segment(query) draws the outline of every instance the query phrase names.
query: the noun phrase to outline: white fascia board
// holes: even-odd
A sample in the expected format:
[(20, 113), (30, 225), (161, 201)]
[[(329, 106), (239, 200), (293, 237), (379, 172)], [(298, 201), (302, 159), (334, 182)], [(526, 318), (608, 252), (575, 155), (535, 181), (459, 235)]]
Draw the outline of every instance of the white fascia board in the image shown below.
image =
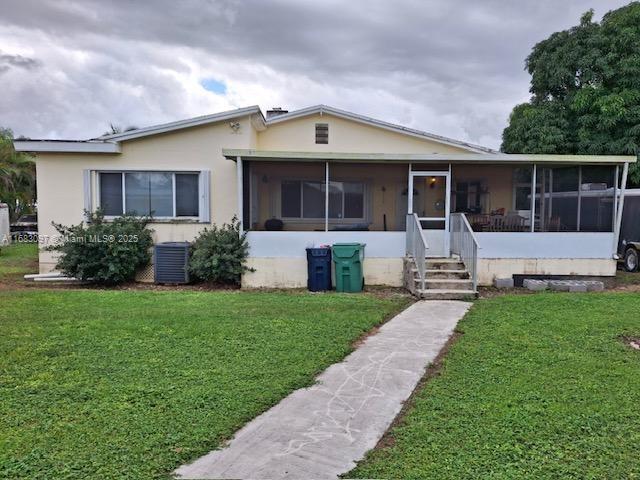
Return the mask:
[(238, 156), (249, 160), (272, 161), (285, 161), (289, 160), (312, 161), (377, 162), (386, 162), (390, 163), (407, 162), (482, 163), (528, 164), (539, 163), (564, 164), (619, 164), (636, 162), (636, 156), (602, 155), (563, 155), (529, 154), (477, 153), (453, 154), (402, 154), (331, 152), (311, 152), (271, 151), (244, 149), (223, 149), (223, 155), (227, 158), (235, 161)]
[(257, 105), (224, 112), (177, 121), (133, 130), (121, 133), (107, 135), (99, 137), (100, 140), (111, 140), (124, 141), (147, 136), (164, 133), (191, 127), (233, 119), (244, 116), (258, 114), (262, 116), (260, 108)]
[(120, 144), (116, 142), (99, 141), (67, 141), (45, 140), (14, 140), (14, 147), (17, 152), (27, 152), (70, 153), (108, 153), (112, 154), (121, 152)]
[(481, 153), (496, 153), (494, 150), (484, 147), (433, 134), (423, 131), (387, 122), (370, 117), (339, 109), (325, 105), (316, 105), (284, 114), (278, 115), (266, 121), (267, 126), (294, 119), (314, 114), (319, 114), (326, 113), (334, 116), (367, 124), (373, 126), (423, 139), (427, 139), (451, 146), (467, 149), (472, 152)]

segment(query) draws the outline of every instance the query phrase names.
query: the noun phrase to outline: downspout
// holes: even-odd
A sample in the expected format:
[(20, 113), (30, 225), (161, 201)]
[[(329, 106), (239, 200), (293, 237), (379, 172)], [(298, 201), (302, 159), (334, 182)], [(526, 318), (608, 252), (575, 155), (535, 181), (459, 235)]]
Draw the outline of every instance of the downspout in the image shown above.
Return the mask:
[(618, 245), (620, 233), (623, 211), (627, 180), (628, 172), (628, 162), (625, 162), (623, 168), (622, 178), (619, 203), (617, 211), (616, 223), (614, 233), (613, 256), (614, 259), (618, 259)]

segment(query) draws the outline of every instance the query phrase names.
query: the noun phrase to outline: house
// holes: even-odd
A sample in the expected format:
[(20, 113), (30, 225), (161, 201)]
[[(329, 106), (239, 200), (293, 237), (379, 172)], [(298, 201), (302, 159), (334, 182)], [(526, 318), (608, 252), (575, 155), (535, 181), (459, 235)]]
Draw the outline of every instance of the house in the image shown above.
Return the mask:
[[(370, 284), (458, 290), (455, 279), (468, 290), (512, 275), (553, 275), (614, 276), (617, 247), (628, 165), (636, 160), (634, 156), (511, 155), (322, 105), (289, 112), (275, 108), (264, 115), (256, 106), (84, 140), (16, 140), (16, 150), (36, 153), (40, 234), (56, 235), (51, 223), (74, 224), (83, 220), (83, 211), (101, 207), (109, 217), (126, 212), (153, 213), (156, 242), (192, 240), (205, 225), (229, 221), (235, 214), (240, 218), (250, 245), (249, 266), (256, 269), (242, 278), (244, 287), (302, 287), (307, 279), (305, 247), (336, 242), (365, 242), (365, 281)], [(40, 270), (43, 274), (55, 268), (54, 253), (40, 250)], [(141, 276), (152, 278), (152, 268)], [(453, 275), (440, 275), (448, 267)]]

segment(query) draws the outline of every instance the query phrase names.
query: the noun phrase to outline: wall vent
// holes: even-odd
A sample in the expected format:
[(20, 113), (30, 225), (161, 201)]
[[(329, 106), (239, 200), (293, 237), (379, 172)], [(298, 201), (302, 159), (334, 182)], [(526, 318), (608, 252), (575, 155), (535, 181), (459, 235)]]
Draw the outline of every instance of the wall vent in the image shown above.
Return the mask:
[(315, 133), (316, 139), (315, 144), (328, 144), (328, 134), (329, 136), (328, 128), (328, 124), (324, 123), (315, 123)]
[(154, 254), (154, 277), (155, 283), (176, 284), (184, 284), (189, 282), (189, 274), (187, 268), (190, 244), (187, 242), (165, 242), (155, 245)]

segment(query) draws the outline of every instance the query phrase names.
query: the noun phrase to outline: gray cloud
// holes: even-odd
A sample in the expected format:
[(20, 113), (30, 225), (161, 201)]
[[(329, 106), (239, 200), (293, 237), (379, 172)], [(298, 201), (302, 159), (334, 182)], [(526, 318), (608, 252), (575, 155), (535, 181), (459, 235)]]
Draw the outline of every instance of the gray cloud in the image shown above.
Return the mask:
[[(148, 3), (128, 0), (43, 1), (39, 0), (10, 0), (0, 19), (0, 43), (6, 56), (40, 62), (47, 67), (31, 70), (29, 76), (0, 59), (0, 114), (0, 125), (10, 126), (18, 135), (63, 137), (90, 137), (102, 133), (110, 122), (141, 126), (256, 103), (265, 108), (275, 105), (292, 108), (323, 103), (469, 141), (496, 147), (512, 106), (528, 98), (528, 75), (523, 71), (524, 59), (533, 45), (554, 31), (576, 24), (581, 14), (593, 6), (598, 16), (627, 2), (615, 0), (526, 0), (515, 2), (509, 0), (348, 1), (328, 0), (317, 2), (292, 0), (204, 1), (155, 0), (151, 9)], [(199, 82), (204, 78), (214, 78), (228, 85), (225, 96), (205, 91)]]
[(16, 55), (4, 54), (0, 50), (0, 74), (8, 71), (11, 67), (19, 68), (27, 70), (31, 70), (40, 66), (41, 64), (38, 60), (31, 58), (25, 57), (20, 55)]

